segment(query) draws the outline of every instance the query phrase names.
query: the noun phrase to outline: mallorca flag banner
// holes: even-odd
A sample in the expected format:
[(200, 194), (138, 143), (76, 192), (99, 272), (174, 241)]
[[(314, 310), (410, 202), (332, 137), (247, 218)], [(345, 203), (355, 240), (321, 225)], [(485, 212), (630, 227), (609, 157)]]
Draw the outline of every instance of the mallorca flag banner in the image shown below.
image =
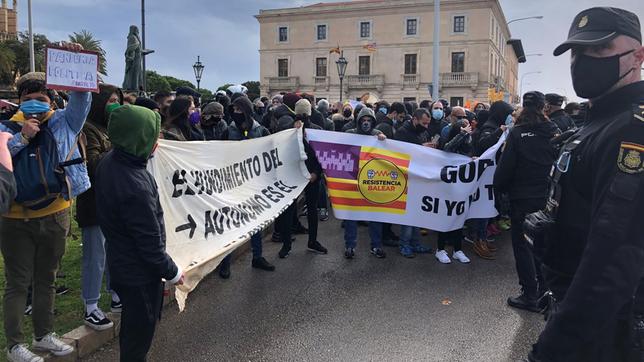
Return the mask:
[(498, 215), (494, 202), (493, 177), (496, 167), (495, 155), (505, 140), (505, 136), (494, 146), (477, 159), (417, 145), (391, 140), (379, 141), (377, 137), (307, 129), (305, 133), (325, 172), (328, 190), (335, 216), (340, 219), (383, 222), (421, 227), (438, 231), (449, 231), (461, 228), (466, 220), (474, 218), (491, 218)]

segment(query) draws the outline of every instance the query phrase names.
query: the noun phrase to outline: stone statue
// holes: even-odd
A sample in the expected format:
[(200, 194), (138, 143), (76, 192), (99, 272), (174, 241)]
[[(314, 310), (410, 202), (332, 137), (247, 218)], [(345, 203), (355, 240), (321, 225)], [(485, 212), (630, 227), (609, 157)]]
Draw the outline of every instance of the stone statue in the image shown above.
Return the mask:
[(142, 47), (137, 26), (131, 25), (127, 39), (128, 41), (125, 53), (126, 66), (125, 71), (125, 76), (122, 89), (126, 90), (137, 91), (141, 89), (143, 83), (142, 62)]

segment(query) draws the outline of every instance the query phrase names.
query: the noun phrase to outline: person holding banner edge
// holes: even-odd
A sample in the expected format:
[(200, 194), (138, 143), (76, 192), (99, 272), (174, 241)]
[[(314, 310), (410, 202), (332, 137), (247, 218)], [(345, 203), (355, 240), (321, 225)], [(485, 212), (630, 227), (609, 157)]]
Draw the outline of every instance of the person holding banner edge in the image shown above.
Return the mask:
[[(349, 133), (375, 136), (382, 141), (386, 140), (386, 135), (374, 127), (376, 121), (374, 112), (367, 107), (363, 107), (357, 117), (357, 127), (346, 131)], [(345, 258), (352, 259), (355, 257), (355, 249), (357, 242), (357, 233), (358, 221), (354, 220), (345, 220), (344, 225), (345, 253)], [(382, 242), (383, 230), (382, 223), (370, 221), (368, 226), (371, 243), (370, 252), (377, 258), (385, 258), (386, 254), (382, 248)]]

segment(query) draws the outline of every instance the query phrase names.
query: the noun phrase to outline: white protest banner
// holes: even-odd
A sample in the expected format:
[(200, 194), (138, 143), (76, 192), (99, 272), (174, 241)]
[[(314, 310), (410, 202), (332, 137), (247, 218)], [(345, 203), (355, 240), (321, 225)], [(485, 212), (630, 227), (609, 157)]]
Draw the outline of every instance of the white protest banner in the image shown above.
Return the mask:
[(496, 168), (495, 155), (504, 141), (505, 137), (476, 160), (469, 157), (393, 140), (378, 141), (377, 137), (315, 130), (306, 130), (307, 137), (325, 172), (327, 185), (335, 216), (340, 219), (374, 221), (421, 227), (438, 231), (449, 231), (461, 228), (468, 218), (491, 218), (498, 214), (494, 206), (493, 177)]
[(84, 50), (77, 52), (70, 51), (50, 46), (46, 48), (46, 59), (45, 63), (46, 73), (46, 83), (48, 88), (52, 89), (91, 92), (98, 92), (98, 66), (99, 64), (98, 53)]
[(306, 186), (310, 176), (304, 163), (305, 157), (301, 130), (292, 129), (269, 136), (245, 141), (221, 141), (183, 142), (160, 140), (158, 148), (148, 167), (158, 185), (160, 201), (163, 208), (167, 242), (167, 252), (186, 273), (185, 284), (177, 289), (176, 294), (180, 309), (184, 308), (187, 294), (194, 289), (202, 278), (214, 270), (225, 256), (271, 223), (299, 196)]

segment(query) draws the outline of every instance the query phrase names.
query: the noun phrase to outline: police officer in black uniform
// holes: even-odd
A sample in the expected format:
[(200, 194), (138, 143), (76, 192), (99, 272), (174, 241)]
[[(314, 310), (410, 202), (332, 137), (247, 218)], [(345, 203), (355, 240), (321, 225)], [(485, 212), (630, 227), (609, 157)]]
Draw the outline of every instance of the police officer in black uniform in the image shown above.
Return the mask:
[(528, 358), (533, 361), (643, 361), (644, 301), (638, 294), (644, 295), (644, 152), (644, 83), (641, 79), (640, 69), (644, 60), (640, 24), (636, 15), (621, 9), (604, 7), (587, 9), (576, 16), (570, 29), (568, 40), (555, 49), (554, 55), (558, 56), (571, 49), (571, 71), (574, 88), (578, 96), (589, 99), (590, 103), (585, 126), (568, 140), (566, 146), (576, 144), (568, 154), (561, 153), (554, 169), (562, 175), (558, 183), (561, 192), (554, 216), (556, 220), (547, 238), (544, 259), (546, 277), (559, 302)]
[(561, 107), (564, 101), (564, 97), (558, 94), (554, 93), (550, 93), (545, 95), (546, 105), (544, 111), (551, 121), (555, 123), (561, 132), (565, 132), (571, 129), (576, 128), (574, 121), (572, 119)]

